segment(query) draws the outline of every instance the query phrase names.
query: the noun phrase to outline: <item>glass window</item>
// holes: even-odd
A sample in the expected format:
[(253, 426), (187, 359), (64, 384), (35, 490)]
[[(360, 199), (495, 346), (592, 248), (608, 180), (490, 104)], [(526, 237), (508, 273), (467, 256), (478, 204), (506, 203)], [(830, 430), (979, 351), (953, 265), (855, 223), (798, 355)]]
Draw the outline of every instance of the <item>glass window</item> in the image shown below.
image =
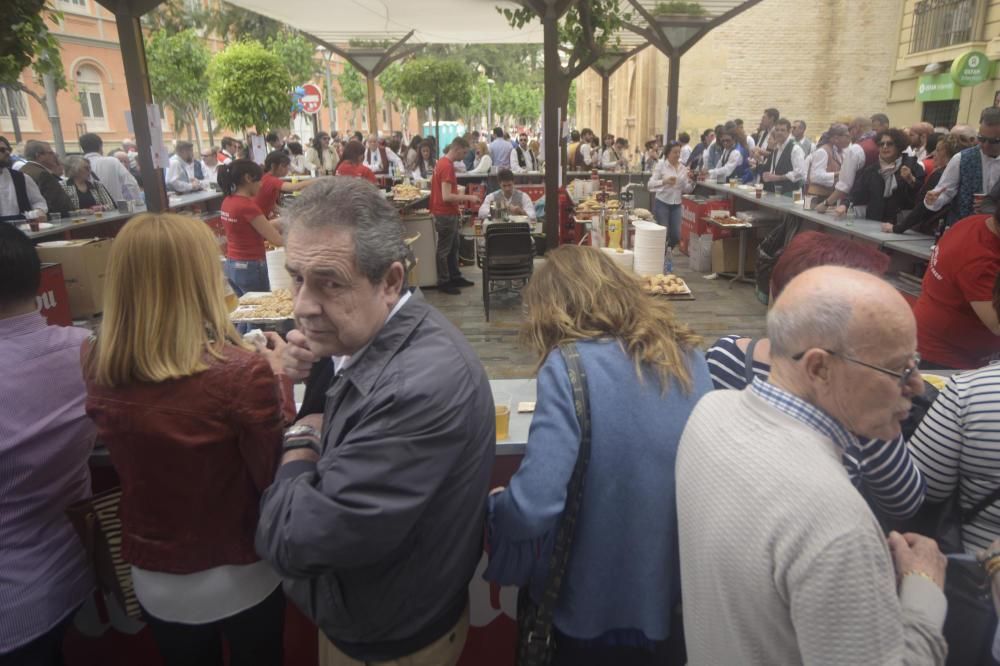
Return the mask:
[(947, 47), (953, 45), (973, 41), (973, 25), (977, 12), (979, 0), (918, 0), (914, 6), (912, 34), (909, 52), (914, 53)]
[(923, 104), (922, 117), (922, 121), (927, 122), (936, 127), (953, 127), (957, 122), (960, 104), (960, 100), (948, 100), (946, 101), (926, 102)]
[(105, 110), (106, 106), (103, 94), (103, 83), (99, 72), (93, 66), (85, 65), (77, 69), (75, 82), (83, 116), (89, 126), (101, 127), (106, 126), (107, 122)]

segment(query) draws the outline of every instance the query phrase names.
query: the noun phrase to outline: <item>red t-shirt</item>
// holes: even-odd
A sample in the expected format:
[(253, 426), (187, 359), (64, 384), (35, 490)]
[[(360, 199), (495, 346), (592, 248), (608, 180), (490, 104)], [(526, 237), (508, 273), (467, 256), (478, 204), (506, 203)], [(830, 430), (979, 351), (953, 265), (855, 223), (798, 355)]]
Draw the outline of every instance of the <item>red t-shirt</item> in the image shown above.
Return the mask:
[(986, 223), (990, 215), (973, 215), (958, 222), (945, 233), (934, 250), (922, 284), (922, 293), (914, 308), (918, 329), (918, 349), (923, 358), (933, 363), (961, 369), (981, 368), (1000, 353), (1000, 336), (992, 335), (969, 304), (975, 301), (992, 301), (993, 286), (1000, 268), (1000, 238), (989, 230)]
[(336, 169), (335, 175), (342, 176), (349, 176), (363, 178), (377, 185), (374, 173), (366, 166), (362, 164), (356, 164), (345, 161), (340, 161)]
[(254, 201), (266, 217), (270, 218), (278, 202), (281, 192), (283, 181), (270, 173), (265, 173), (262, 178), (260, 187)]
[(441, 184), (446, 183), (450, 184), (450, 192), (454, 194), (457, 190), (457, 179), (454, 164), (451, 159), (443, 155), (436, 163), (431, 181), (431, 192), (429, 210), (432, 215), (443, 216), (458, 216), (460, 213), (458, 205), (451, 203), (447, 203), (443, 200)]
[(231, 195), (224, 198), (221, 208), (221, 218), (226, 232), (227, 246), (226, 256), (230, 259), (239, 260), (262, 260), (266, 259), (265, 241), (258, 231), (252, 227), (251, 220), (263, 215), (262, 211), (252, 198), (240, 195)]

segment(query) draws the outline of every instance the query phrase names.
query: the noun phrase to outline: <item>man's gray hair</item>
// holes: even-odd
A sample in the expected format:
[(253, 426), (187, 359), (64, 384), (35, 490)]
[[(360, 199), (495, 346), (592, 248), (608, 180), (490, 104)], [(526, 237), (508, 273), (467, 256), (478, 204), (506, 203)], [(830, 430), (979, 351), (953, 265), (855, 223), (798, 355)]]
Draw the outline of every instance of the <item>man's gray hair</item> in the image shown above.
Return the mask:
[(39, 156), (47, 152), (49, 148), (49, 144), (43, 141), (35, 140), (30, 140), (26, 142), (24, 149), (23, 156), (30, 161), (36, 161)]
[(987, 107), (982, 111), (980, 119), (980, 124), (992, 127), (995, 126), (1000, 125), (1000, 107)]
[(394, 262), (404, 263), (410, 251), (403, 241), (404, 229), (397, 210), (375, 186), (362, 179), (347, 177), (332, 177), (309, 187), (282, 209), (282, 218), (288, 221), (286, 234), (298, 227), (309, 229), (338, 229), (352, 232), (355, 246), (355, 260), (359, 271), (372, 283), (377, 283), (384, 278), (386, 272)]
[(771, 348), (770, 354), (776, 358), (788, 358), (812, 348), (822, 348), (842, 352), (849, 349), (849, 336), (852, 314), (851, 303), (845, 298), (816, 298), (805, 300), (795, 307), (781, 307), (777, 305), (768, 312), (767, 319), (767, 335)]
[(71, 155), (66, 158), (64, 162), (64, 174), (67, 181), (73, 180), (82, 167), (89, 163), (89, 160), (80, 155)]

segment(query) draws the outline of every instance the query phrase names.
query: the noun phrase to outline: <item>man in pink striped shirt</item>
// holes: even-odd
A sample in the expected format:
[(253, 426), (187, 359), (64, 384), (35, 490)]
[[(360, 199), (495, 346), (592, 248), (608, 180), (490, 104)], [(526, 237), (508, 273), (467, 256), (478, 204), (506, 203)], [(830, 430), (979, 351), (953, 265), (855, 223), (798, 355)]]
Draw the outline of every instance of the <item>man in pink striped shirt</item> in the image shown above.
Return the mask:
[(91, 495), (88, 459), (94, 444), (95, 428), (84, 412), (85, 390), (80, 365), (80, 346), (89, 333), (81, 328), (48, 326), (35, 305), (40, 278), (40, 262), (31, 241), (12, 225), (0, 223), (0, 666), (15, 665), (48, 666), (62, 664), (62, 639), (74, 613), (94, 587), (82, 546), (64, 512), (66, 507)]

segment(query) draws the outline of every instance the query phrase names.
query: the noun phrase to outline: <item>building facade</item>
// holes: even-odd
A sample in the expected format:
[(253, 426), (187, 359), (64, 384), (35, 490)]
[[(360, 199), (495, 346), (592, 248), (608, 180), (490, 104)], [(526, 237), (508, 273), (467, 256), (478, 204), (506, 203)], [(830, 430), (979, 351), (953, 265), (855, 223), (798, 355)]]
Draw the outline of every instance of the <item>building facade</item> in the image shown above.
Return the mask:
[[(123, 139), (134, 137), (129, 111), (130, 107), (114, 15), (93, 0), (53, 0), (54, 7), (63, 13), (63, 21), (49, 24), (60, 44), (64, 69), (69, 88), (57, 94), (59, 120), (68, 153), (79, 152), (78, 136), (88, 132), (98, 133), (104, 140), (106, 151), (119, 146)], [(14, 142), (12, 110), (16, 111), (22, 142), (33, 139), (51, 141), (53, 132), (46, 107), (24, 92), (14, 95), (14, 104), (10, 105), (7, 94), (0, 94), (0, 132)], [(202, 116), (197, 133), (183, 129), (180, 136), (175, 136), (170, 110), (164, 110), (162, 121), (165, 141), (169, 147), (172, 141), (189, 137), (203, 146), (216, 145), (224, 134), (235, 134), (225, 128), (209, 127), (209, 119)], [(357, 129), (368, 134), (367, 107), (354, 111), (342, 102), (336, 106), (336, 130)], [(387, 108), (381, 89), (377, 89), (379, 113), (376, 130), (385, 135), (405, 127), (400, 114)], [(314, 82), (324, 93), (324, 105), (318, 117), (321, 128), (329, 131), (331, 122), (327, 106), (325, 76)], [(42, 83), (34, 80), (32, 70), (26, 68), (20, 79), (22, 84), (43, 97), (45, 92)], [(342, 72), (344, 63), (337, 55), (330, 61), (334, 97), (340, 97), (336, 76)], [(416, 112), (410, 110), (405, 126), (412, 134), (418, 131)], [(220, 40), (209, 37), (205, 40), (214, 53), (225, 46)], [(302, 124), (294, 130), (305, 139), (312, 134), (310, 124)], [(317, 60), (325, 65), (326, 59), (317, 52)]]
[[(889, 87), (888, 108), (893, 121), (903, 126), (924, 120), (936, 126), (950, 127), (956, 124), (978, 125), (978, 118), (983, 108), (1000, 104), (1000, 40), (1000, 0), (905, 0), (900, 17), (898, 48)], [(972, 65), (983, 69), (983, 76), (969, 81), (970, 85), (959, 85), (951, 74), (952, 69), (970, 65), (970, 60)], [(980, 78), (986, 78), (981, 83), (972, 83)]]
[[(682, 57), (680, 66), (679, 131), (687, 131), (695, 141), (700, 132), (730, 119), (742, 118), (749, 133), (756, 130), (764, 108), (774, 107), (791, 120), (805, 120), (810, 135), (817, 136), (832, 122), (887, 110), (889, 81), (896, 65), (899, 19), (904, 0), (825, 0), (819, 3), (796, 0), (765, 0), (710, 32)], [(633, 145), (665, 132), (668, 66), (667, 56), (649, 46), (610, 77), (609, 132), (627, 137)], [(600, 130), (601, 78), (591, 70), (578, 79), (578, 126)]]

